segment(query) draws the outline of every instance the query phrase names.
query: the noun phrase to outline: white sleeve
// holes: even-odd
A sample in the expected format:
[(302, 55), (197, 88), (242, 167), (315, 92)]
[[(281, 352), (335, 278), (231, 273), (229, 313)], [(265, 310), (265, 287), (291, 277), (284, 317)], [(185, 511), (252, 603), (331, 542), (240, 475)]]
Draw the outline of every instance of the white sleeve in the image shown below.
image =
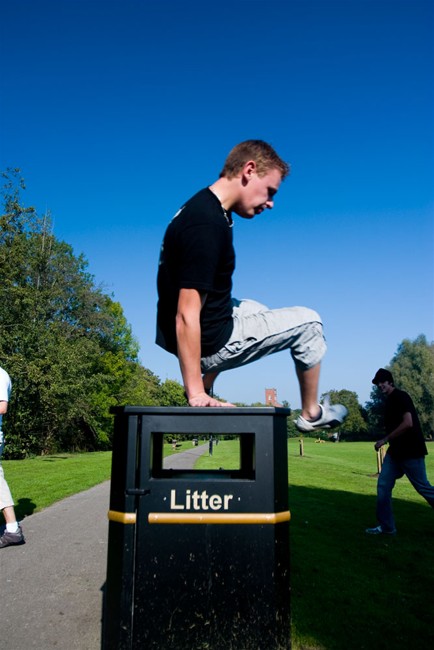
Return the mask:
[(0, 368), (0, 401), (9, 401), (10, 397), (11, 389), (11, 381), (9, 376), (4, 370)]

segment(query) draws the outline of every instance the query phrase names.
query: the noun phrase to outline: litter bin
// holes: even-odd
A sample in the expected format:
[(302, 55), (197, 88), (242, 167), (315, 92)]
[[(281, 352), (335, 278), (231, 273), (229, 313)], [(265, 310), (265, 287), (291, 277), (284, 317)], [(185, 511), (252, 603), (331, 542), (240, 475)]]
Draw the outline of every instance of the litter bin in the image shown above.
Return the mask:
[[(281, 408), (175, 408), (126, 406), (113, 409), (115, 417), (109, 519), (108, 563), (103, 616), (103, 650), (167, 650), (285, 650), (290, 648), (290, 600), (287, 441), (286, 419), (291, 411)], [(231, 437), (239, 447), (239, 459), (234, 467), (220, 467), (216, 470), (164, 469), (163, 440), (187, 434), (209, 448), (204, 439)]]

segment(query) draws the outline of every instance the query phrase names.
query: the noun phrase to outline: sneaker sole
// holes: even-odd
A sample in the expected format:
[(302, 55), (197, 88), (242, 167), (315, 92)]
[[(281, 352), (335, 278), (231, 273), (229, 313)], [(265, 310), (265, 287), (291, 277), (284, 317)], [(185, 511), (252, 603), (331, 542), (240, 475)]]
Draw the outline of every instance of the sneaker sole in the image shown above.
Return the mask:
[(319, 424), (307, 422), (309, 426), (305, 427), (303, 425), (299, 425), (296, 420), (294, 422), (297, 429), (301, 432), (311, 432), (317, 430), (327, 429), (334, 428), (339, 426), (344, 422), (342, 420), (335, 419), (330, 421), (326, 424)]
[(14, 541), (9, 542), (3, 545), (0, 545), (0, 549), (3, 548), (5, 548), (11, 546), (15, 546), (22, 545), (26, 543), (25, 539), (22, 539), (22, 540), (14, 542)]
[(334, 428), (339, 426), (342, 424), (343, 420), (342, 421), (337, 419), (335, 419), (326, 424), (319, 427), (317, 428), (325, 428), (323, 429)]

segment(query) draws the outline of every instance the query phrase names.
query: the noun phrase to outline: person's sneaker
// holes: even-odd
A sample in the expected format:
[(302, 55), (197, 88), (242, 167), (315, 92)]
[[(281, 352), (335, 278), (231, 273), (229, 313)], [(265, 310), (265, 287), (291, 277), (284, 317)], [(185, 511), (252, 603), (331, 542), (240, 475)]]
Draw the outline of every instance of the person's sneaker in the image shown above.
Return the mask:
[(370, 528), (368, 528), (364, 531), (368, 534), (373, 535), (379, 535), (383, 534), (392, 535), (396, 534), (396, 530), (391, 531), (387, 531), (383, 530), (382, 526), (378, 524), (378, 526)]
[(25, 539), (22, 531), (20, 527), (18, 527), (18, 531), (13, 533), (9, 532), (5, 529), (4, 533), (0, 538), (0, 548), (2, 548), (13, 545), (20, 545), (25, 543)]
[(324, 400), (323, 404), (319, 404), (321, 411), (319, 418), (314, 421), (308, 420), (301, 416), (301, 415), (294, 421), (297, 429), (302, 432), (311, 432), (320, 429), (328, 429), (336, 427), (343, 423), (348, 414), (348, 410), (345, 406), (338, 404), (332, 405), (331, 406), (328, 395)]

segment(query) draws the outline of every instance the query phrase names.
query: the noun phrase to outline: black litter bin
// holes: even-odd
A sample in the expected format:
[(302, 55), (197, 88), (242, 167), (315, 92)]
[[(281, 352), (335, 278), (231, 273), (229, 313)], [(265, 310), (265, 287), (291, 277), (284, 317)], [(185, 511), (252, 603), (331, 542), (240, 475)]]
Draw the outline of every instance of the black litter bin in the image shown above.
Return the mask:
[[(110, 503), (108, 561), (103, 620), (103, 650), (141, 649), (212, 650), (286, 650), (290, 647), (289, 521), (286, 419), (290, 410), (277, 408), (175, 408), (126, 406), (114, 409), (115, 419)], [(234, 437), (239, 445), (239, 461), (236, 467), (211, 470), (165, 469), (163, 461), (163, 439), (187, 434), (208, 448), (210, 438)], [(214, 449), (214, 460), (218, 455), (221, 446)]]

